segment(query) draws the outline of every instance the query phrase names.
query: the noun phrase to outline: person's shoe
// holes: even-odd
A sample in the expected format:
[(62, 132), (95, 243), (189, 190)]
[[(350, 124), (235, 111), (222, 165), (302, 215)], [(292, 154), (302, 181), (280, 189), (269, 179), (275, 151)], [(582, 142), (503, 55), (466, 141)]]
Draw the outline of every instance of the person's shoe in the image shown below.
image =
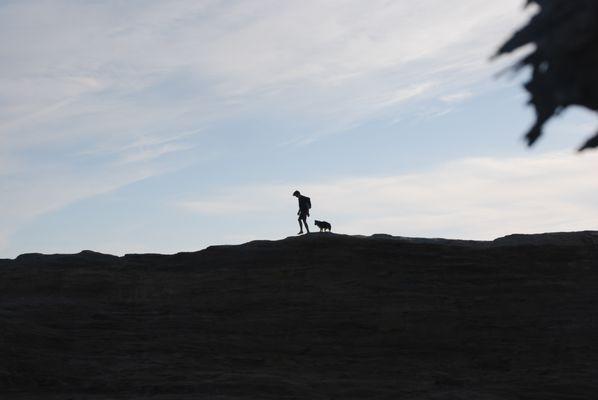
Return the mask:
[(298, 236), (299, 235), (303, 234), (303, 231), (299, 231), (301, 232), (298, 232)]

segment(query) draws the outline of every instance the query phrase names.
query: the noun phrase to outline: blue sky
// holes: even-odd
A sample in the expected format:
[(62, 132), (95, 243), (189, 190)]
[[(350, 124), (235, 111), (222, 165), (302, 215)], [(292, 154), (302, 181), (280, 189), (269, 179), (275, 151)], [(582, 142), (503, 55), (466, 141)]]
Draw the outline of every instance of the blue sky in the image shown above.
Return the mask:
[(596, 128), (596, 116), (578, 109), (566, 112), (548, 127), (547, 134), (532, 151), (524, 147), (521, 136), (534, 118), (520, 84), (527, 74), (496, 76), (517, 57), (488, 61), (494, 50), (535, 10), (523, 11), (523, 0), (489, 2), (480, 0), (362, 1), (185, 0), (169, 1), (24, 1), (1, 1), (0, 7), (0, 257), (12, 257), (25, 252), (77, 252), (85, 248), (109, 253), (190, 251), (210, 245), (287, 237), (297, 232), (295, 188), (312, 197), (313, 217), (330, 221), (337, 232), (356, 234), (387, 233), (408, 236), (489, 239), (509, 233), (593, 229), (597, 226), (598, 183), (592, 175), (598, 165), (598, 153), (575, 154), (573, 149)]

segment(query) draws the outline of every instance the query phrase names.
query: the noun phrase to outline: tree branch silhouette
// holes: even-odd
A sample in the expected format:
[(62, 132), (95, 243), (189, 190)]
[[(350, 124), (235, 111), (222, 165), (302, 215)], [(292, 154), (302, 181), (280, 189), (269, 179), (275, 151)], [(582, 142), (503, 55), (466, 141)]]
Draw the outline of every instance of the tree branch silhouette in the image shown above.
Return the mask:
[[(529, 65), (532, 69), (532, 77), (524, 86), (531, 96), (529, 103), (535, 108), (536, 121), (525, 137), (530, 147), (541, 137), (546, 122), (569, 106), (578, 105), (598, 112), (598, 0), (528, 0), (526, 5), (537, 4), (539, 9), (526, 26), (516, 32), (498, 51), (496, 56), (509, 53), (524, 46), (531, 44), (536, 48), (513, 66), (517, 70)], [(579, 151), (598, 147), (598, 133), (580, 146)]]

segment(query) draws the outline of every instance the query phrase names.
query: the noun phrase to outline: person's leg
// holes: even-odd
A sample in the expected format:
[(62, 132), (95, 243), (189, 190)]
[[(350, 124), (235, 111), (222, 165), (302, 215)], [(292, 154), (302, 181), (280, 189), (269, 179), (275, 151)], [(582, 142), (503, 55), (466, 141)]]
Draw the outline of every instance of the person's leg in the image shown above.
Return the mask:
[(303, 230), (301, 215), (298, 219), (299, 227), (300, 225), (300, 230), (298, 234), (302, 234), (303, 232)]
[(305, 226), (306, 230), (306, 233), (310, 233), (310, 232), (307, 222), (307, 216), (304, 216), (303, 218), (303, 222)]

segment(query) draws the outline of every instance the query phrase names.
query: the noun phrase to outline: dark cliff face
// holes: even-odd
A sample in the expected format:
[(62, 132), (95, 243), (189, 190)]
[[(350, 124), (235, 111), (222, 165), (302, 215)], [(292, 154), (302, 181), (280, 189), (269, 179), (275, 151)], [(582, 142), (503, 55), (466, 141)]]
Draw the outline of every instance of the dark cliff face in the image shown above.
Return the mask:
[(318, 234), (275, 242), (253, 242), (245, 245), (212, 247), (200, 252), (172, 255), (129, 255), (121, 258), (88, 252), (70, 256), (28, 255), (4, 262), (0, 270), (0, 392), (1, 398), (49, 398), (262, 399), (398, 399), (510, 399), (593, 398), (598, 391), (598, 352), (594, 349), (598, 322), (598, 243), (594, 232), (537, 236), (511, 236), (492, 242), (475, 242)]

